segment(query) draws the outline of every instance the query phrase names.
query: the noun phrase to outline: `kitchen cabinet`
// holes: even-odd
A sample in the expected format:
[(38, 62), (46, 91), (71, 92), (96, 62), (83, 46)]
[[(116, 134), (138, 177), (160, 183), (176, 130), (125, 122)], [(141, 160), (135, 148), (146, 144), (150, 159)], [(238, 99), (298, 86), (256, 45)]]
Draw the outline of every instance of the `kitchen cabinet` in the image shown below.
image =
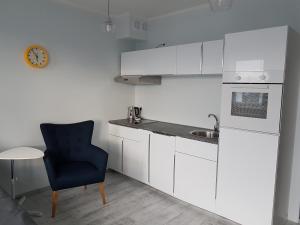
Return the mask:
[(176, 74), (176, 46), (173, 46), (169, 47), (164, 47), (152, 49), (147, 50), (146, 53), (147, 62), (146, 63), (146, 70), (145, 75), (172, 75)]
[(175, 144), (175, 136), (168, 136), (159, 134), (151, 133), (150, 138), (150, 161), (149, 182), (151, 186), (155, 188), (168, 194), (173, 195), (173, 188), (174, 166)]
[(176, 74), (176, 46), (166, 47), (137, 51), (122, 53), (121, 60), (121, 75), (169, 75)]
[(232, 129), (222, 128), (220, 132), (220, 148), (218, 172), (217, 198), (216, 205), (218, 214), (244, 225), (272, 225), (274, 199), (276, 174), (279, 136), (262, 133), (258, 133)]
[(218, 74), (222, 74), (223, 70), (223, 53), (224, 41), (222, 40), (215, 40), (217, 41), (212, 41), (204, 42), (203, 45), (203, 54), (202, 73), (204, 75), (208, 75), (213, 74), (211, 75)]
[(215, 208), (215, 199), (216, 177), (216, 162), (197, 157), (176, 152), (175, 161), (176, 168), (175, 169), (175, 181), (174, 196), (182, 200), (212, 212), (214, 212)]
[[(230, 34), (225, 35), (224, 67), (223, 83), (232, 80), (235, 76), (238, 82), (241, 76), (238, 72), (244, 72), (246, 77), (252, 77), (256, 75), (268, 80), (268, 76), (272, 76), (272, 82), (277, 83), (282, 83), (284, 79), (285, 64), (286, 60), (288, 26), (284, 26), (282, 27), (278, 27)], [(267, 83), (271, 81), (266, 80)]]
[(108, 168), (110, 168), (118, 172), (122, 173), (123, 171), (123, 165), (122, 167), (123, 161), (123, 138), (112, 135), (109, 135), (108, 140), (109, 138), (109, 144), (108, 148), (109, 152), (108, 164)]
[(222, 74), (223, 48), (223, 43), (222, 39), (217, 41), (214, 41), (194, 43), (175, 46), (165, 47), (136, 51), (122, 53), (121, 60), (121, 75), (160, 75), (190, 75), (213, 74)]
[(148, 60), (147, 57), (147, 50), (141, 50), (139, 51), (135, 51), (122, 53), (121, 58), (121, 75), (145, 75), (146, 73), (146, 64)]
[(177, 46), (177, 75), (198, 75), (202, 74), (202, 42), (198, 43), (194, 43), (182, 45)]
[(143, 141), (138, 140), (134, 140), (124, 139), (123, 144), (123, 174), (124, 174), (135, 179), (140, 181), (144, 183), (148, 183), (148, 144)]
[(207, 143), (188, 139), (176, 137), (175, 173), (174, 192), (174, 196), (182, 200), (212, 212), (215, 212), (215, 201), (216, 185), (217, 165), (218, 145)]
[(114, 125), (110, 124), (109, 127), (109, 168), (117, 171), (144, 183), (148, 183), (148, 173), (149, 145), (149, 132), (142, 130), (119, 126)]

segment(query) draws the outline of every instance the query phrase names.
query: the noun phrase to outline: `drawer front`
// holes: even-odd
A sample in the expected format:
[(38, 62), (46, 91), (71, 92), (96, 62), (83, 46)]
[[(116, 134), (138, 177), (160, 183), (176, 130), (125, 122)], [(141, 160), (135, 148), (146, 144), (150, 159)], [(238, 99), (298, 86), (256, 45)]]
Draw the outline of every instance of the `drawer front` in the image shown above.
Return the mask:
[(109, 134), (127, 139), (131, 140), (140, 141), (147, 141), (149, 138), (149, 133), (150, 132), (139, 129), (131, 128), (117, 125), (111, 124), (109, 124)]
[(121, 126), (116, 125), (112, 124), (109, 124), (108, 127), (109, 134), (112, 135), (119, 137), (121, 137)]
[(204, 142), (187, 139), (178, 137), (176, 137), (176, 152), (178, 152), (198, 157), (214, 161), (217, 161), (218, 149), (218, 145)]

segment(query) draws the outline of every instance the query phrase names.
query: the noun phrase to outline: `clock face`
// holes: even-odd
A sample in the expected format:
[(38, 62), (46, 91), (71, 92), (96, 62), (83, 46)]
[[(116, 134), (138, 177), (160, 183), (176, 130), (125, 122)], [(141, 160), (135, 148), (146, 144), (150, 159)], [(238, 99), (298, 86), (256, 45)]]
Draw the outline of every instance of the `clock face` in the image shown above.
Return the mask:
[(49, 57), (48, 55), (48, 51), (44, 48), (42, 46), (34, 45), (29, 47), (28, 47), (24, 55), (25, 60), (28, 65), (34, 68), (43, 68), (47, 66), (48, 64)]

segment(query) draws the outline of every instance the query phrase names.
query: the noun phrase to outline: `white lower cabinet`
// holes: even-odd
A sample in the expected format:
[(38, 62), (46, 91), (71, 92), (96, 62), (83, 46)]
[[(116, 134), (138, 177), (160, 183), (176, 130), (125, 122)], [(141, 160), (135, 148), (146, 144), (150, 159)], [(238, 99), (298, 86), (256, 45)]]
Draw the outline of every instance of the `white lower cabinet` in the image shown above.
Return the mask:
[(140, 181), (144, 183), (148, 183), (148, 170), (149, 148), (149, 132), (142, 130), (109, 124), (109, 159), (108, 168), (124, 174), (135, 179)]
[(175, 144), (175, 136), (169, 136), (151, 133), (150, 138), (150, 160), (149, 182), (151, 186), (159, 190), (169, 194), (173, 196), (173, 187), (174, 183), (173, 179), (174, 175), (174, 166)]
[(144, 183), (148, 183), (148, 143), (138, 140), (134, 140), (124, 139), (123, 144), (123, 174), (124, 174), (135, 179), (140, 181)]
[[(174, 196), (182, 200), (209, 211), (214, 212), (215, 210), (216, 177), (217, 171), (217, 162), (212, 160), (206, 159), (207, 154), (205, 154), (207, 147), (211, 151), (211, 154), (217, 154), (217, 145), (200, 142), (181, 138), (176, 138), (176, 143), (175, 170)], [(192, 147), (194, 151), (198, 147), (197, 156), (190, 154), (192, 153), (191, 149)], [(202, 158), (199, 153), (202, 153), (204, 157)]]
[(123, 138), (117, 136), (111, 135), (109, 135), (109, 153), (108, 164), (108, 168), (110, 168), (121, 173), (123, 172), (123, 165), (122, 167), (123, 159)]
[(117, 171), (137, 180), (150, 185), (159, 190), (194, 205), (215, 213), (215, 202), (216, 184), (217, 164), (218, 146), (214, 144), (177, 137), (154, 133), (148, 131), (109, 124), (109, 168)]
[(274, 200), (276, 180), (277, 159), (278, 151), (279, 136), (275, 135), (230, 129), (222, 128), (220, 132), (220, 147), (218, 180), (217, 203), (216, 205), (218, 214), (244, 225), (272, 225)]
[(175, 172), (175, 181), (174, 196), (182, 200), (197, 206), (206, 210), (214, 212), (215, 210), (215, 200), (216, 178), (216, 162), (211, 161), (193, 156), (187, 155), (180, 153), (176, 153), (175, 160), (176, 169)]

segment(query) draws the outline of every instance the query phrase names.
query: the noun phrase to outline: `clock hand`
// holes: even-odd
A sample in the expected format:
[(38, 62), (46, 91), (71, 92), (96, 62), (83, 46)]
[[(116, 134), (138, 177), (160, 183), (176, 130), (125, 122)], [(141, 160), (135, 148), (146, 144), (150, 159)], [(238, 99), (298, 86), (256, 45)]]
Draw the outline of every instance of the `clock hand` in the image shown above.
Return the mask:
[(35, 55), (36, 61), (38, 64), (38, 57), (39, 59), (37, 52), (33, 51), (34, 56)]

